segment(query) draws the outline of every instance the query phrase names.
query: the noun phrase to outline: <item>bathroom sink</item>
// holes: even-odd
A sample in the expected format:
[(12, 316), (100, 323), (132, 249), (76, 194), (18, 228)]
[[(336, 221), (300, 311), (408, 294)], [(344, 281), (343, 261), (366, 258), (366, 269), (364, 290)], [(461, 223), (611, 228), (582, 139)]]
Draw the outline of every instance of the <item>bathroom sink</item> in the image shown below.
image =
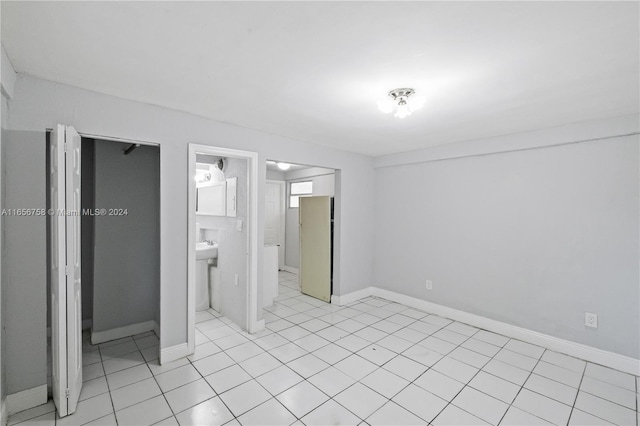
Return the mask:
[(202, 242), (200, 243), (196, 243), (196, 260), (204, 260), (212, 258), (217, 258), (218, 252), (218, 244), (214, 243), (211, 245), (206, 242)]

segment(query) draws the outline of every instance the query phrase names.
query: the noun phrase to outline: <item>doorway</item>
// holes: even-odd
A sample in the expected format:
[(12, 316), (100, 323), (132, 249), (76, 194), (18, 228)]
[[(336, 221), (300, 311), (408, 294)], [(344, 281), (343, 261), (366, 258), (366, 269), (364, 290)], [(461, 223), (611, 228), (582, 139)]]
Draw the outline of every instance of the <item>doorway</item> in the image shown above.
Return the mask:
[[(298, 164), (287, 163), (275, 160), (267, 160), (267, 191), (265, 195), (265, 243), (276, 234), (275, 230), (278, 223), (274, 206), (270, 217), (268, 186), (279, 184), (283, 192), (280, 214), (280, 223), (284, 224), (284, 234), (279, 242), (279, 266), (281, 278), (285, 277), (288, 281), (298, 283), (298, 289), (307, 288), (302, 292), (328, 302), (332, 293), (333, 265), (333, 198), (336, 193), (335, 169)], [(301, 225), (301, 205), (306, 197), (325, 197), (321, 204), (324, 211), (319, 215), (312, 214), (309, 218), (317, 218), (322, 220), (317, 225), (323, 227), (318, 233), (306, 233), (309, 243), (305, 246), (300, 243), (304, 240), (305, 230)], [(307, 280), (300, 276), (303, 266), (309, 275)], [(308, 202), (306, 211), (313, 213), (311, 209), (312, 204)], [(320, 204), (315, 203), (313, 209), (320, 208)], [(316, 225), (306, 230), (316, 231)], [(321, 235), (324, 244), (318, 244)]]
[(152, 337), (156, 346), (149, 346), (146, 355), (151, 359), (159, 355), (160, 287), (160, 179), (160, 150), (158, 145), (126, 142), (81, 135), (71, 126), (58, 125), (56, 129), (47, 133), (47, 175), (49, 220), (47, 226), (49, 272), (47, 282), (50, 289), (51, 335), (51, 389), (58, 413), (62, 417), (73, 414), (76, 410), (85, 377), (83, 368), (96, 362), (87, 350), (91, 345), (128, 337), (132, 342), (119, 354), (126, 362), (129, 345), (138, 352), (139, 348), (130, 337), (146, 332), (147, 344)]
[(225, 316), (243, 330), (254, 333), (264, 328), (264, 321), (258, 321), (257, 254), (258, 247), (257, 226), (258, 205), (257, 198), (257, 153), (195, 144), (189, 144), (188, 215), (188, 285), (187, 301), (188, 335), (187, 344), (189, 354), (196, 350), (196, 319), (205, 320), (208, 309), (218, 309), (211, 313)]

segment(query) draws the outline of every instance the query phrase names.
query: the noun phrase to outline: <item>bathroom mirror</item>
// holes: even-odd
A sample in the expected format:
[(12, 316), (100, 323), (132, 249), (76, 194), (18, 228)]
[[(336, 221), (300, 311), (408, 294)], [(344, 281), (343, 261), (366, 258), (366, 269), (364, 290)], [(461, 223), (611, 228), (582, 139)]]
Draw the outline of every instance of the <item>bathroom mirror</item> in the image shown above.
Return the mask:
[(204, 158), (209, 156), (201, 156), (204, 161), (196, 163), (196, 215), (226, 216), (226, 182), (223, 171), (219, 168), (223, 163), (222, 159), (216, 157)]

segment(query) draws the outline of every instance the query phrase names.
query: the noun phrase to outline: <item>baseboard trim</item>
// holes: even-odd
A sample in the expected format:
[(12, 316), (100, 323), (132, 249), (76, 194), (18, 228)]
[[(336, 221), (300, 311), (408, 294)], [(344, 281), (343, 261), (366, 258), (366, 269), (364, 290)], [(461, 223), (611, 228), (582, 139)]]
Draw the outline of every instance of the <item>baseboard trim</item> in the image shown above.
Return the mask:
[(292, 267), (285, 265), (282, 268), (284, 271), (292, 273), (297, 275), (299, 273), (299, 269), (297, 268)]
[(158, 324), (153, 320), (129, 325), (122, 327), (101, 331), (92, 330), (91, 337), (91, 342), (93, 345), (109, 341), (150, 331), (154, 331), (159, 329)]
[(638, 376), (640, 372), (640, 360), (545, 334), (478, 315), (455, 309), (391, 291), (375, 287), (370, 287), (338, 297), (338, 304), (346, 304), (370, 296), (378, 297), (461, 322), (519, 340), (544, 347), (548, 349)]
[(82, 321), (82, 330), (91, 329), (92, 327), (92, 319), (86, 319)]
[(7, 407), (6, 399), (4, 398), (3, 398), (0, 405), (0, 425), (2, 426), (6, 426), (8, 422)]
[(12, 394), (7, 395), (5, 403), (7, 405), (2, 409), (3, 417), (5, 412), (9, 415), (11, 415), (21, 411), (41, 405), (46, 403), (48, 398), (47, 391), (47, 385), (43, 383), (43, 385)]
[(363, 298), (371, 296), (373, 291), (373, 287), (366, 287), (366, 288), (350, 293), (342, 295), (331, 295), (331, 303), (341, 306), (347, 305)]
[(165, 364), (187, 356), (191, 355), (192, 351), (189, 351), (188, 343), (183, 343), (169, 347), (160, 349), (160, 365)]

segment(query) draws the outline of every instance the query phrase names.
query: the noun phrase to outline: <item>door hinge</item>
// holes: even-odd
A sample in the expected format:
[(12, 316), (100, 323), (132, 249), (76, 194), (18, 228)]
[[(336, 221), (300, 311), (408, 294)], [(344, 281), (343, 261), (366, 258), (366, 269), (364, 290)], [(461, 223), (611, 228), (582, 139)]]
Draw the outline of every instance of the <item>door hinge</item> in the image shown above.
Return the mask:
[(66, 388), (65, 391), (65, 396), (68, 400), (70, 393), (70, 392), (69, 388)]
[(67, 150), (67, 142), (65, 142), (64, 145), (64, 151), (66, 154)]
[(70, 268), (69, 266), (65, 266), (65, 275), (68, 275), (66, 276), (70, 275)]

